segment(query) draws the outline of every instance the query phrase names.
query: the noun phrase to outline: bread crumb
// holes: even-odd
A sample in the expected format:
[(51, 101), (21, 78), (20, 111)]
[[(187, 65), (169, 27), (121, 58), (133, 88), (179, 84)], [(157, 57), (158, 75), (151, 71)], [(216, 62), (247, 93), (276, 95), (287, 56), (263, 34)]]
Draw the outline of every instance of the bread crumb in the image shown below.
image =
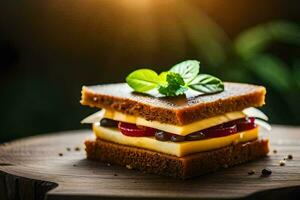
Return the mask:
[(286, 162), (284, 160), (280, 160), (279, 163), (280, 166), (284, 166)]
[(248, 175), (251, 175), (255, 174), (255, 170), (251, 169), (253, 170), (248, 171)]
[(80, 147), (75, 147), (74, 150), (76, 151), (80, 151)]
[(272, 170), (268, 168), (264, 168), (261, 173), (261, 177), (266, 177), (271, 175), (272, 174)]

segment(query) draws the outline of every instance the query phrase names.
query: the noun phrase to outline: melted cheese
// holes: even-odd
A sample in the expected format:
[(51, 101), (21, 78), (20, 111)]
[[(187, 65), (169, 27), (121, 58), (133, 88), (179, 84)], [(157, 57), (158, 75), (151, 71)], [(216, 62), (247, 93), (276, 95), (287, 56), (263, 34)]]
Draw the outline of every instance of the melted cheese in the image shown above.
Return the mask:
[(231, 121), (236, 119), (243, 118), (246, 116), (242, 111), (232, 112), (205, 119), (200, 120), (192, 123), (180, 126), (171, 124), (163, 123), (156, 121), (149, 121), (143, 118), (130, 115), (124, 114), (120, 112), (109, 110), (104, 110), (103, 113), (104, 111), (103, 117), (115, 120), (144, 126), (153, 128), (167, 132), (184, 136), (194, 132), (202, 130), (211, 127), (224, 123)]
[(157, 140), (153, 137), (132, 137), (124, 135), (116, 128), (108, 128), (102, 127), (97, 123), (93, 123), (93, 130), (95, 134), (98, 138), (120, 144), (142, 148), (151, 150), (180, 157), (190, 154), (199, 152), (208, 151), (224, 147), (229, 145), (233, 143), (246, 142), (252, 140), (257, 139), (258, 135), (258, 128), (222, 137), (193, 141), (178, 142), (178, 143), (167, 141), (161, 141)]

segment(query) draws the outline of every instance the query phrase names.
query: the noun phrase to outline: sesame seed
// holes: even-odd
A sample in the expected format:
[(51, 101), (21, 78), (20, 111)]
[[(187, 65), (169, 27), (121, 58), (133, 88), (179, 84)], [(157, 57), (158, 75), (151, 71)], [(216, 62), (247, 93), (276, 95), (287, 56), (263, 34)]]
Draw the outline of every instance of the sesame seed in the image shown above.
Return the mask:
[(126, 165), (126, 168), (129, 169), (133, 169), (131, 165)]

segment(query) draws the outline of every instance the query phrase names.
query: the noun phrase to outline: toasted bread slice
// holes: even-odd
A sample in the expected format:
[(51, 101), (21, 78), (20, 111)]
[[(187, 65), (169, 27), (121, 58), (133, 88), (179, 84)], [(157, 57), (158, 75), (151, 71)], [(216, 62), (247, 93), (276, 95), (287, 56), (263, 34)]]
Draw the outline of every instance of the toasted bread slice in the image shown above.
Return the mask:
[(177, 97), (156, 97), (148, 95), (136, 93), (125, 83), (118, 83), (114, 84), (109, 84), (85, 87), (82, 88), (82, 95), (81, 104), (93, 107), (115, 110), (123, 113), (142, 117), (148, 120), (153, 120), (165, 123), (179, 125), (184, 125), (199, 120), (234, 111), (240, 111), (248, 107), (258, 107), (264, 105), (266, 91), (265, 87), (246, 84), (234, 83), (225, 83), (225, 89), (223, 92), (212, 94), (195, 95), (195, 93), (187, 93), (186, 95)]
[(85, 142), (87, 155), (88, 159), (98, 160), (109, 163), (124, 166), (131, 169), (135, 169), (149, 173), (174, 177), (184, 179), (193, 177), (215, 171), (221, 168), (224, 168), (254, 160), (260, 157), (266, 156), (269, 150), (268, 144), (268, 140), (256, 140), (244, 143), (235, 144), (222, 148), (216, 150), (192, 154), (182, 157), (178, 157), (140, 148), (138, 148), (114, 143), (99, 139), (93, 140), (89, 140)]

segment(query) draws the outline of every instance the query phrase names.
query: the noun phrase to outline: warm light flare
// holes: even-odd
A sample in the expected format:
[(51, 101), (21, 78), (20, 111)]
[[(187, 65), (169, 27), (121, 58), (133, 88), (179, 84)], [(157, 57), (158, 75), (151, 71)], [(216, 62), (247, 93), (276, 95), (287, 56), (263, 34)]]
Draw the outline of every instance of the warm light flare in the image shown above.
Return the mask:
[(150, 5), (152, 0), (124, 0), (120, 1), (123, 6), (130, 8), (137, 9), (146, 8)]

